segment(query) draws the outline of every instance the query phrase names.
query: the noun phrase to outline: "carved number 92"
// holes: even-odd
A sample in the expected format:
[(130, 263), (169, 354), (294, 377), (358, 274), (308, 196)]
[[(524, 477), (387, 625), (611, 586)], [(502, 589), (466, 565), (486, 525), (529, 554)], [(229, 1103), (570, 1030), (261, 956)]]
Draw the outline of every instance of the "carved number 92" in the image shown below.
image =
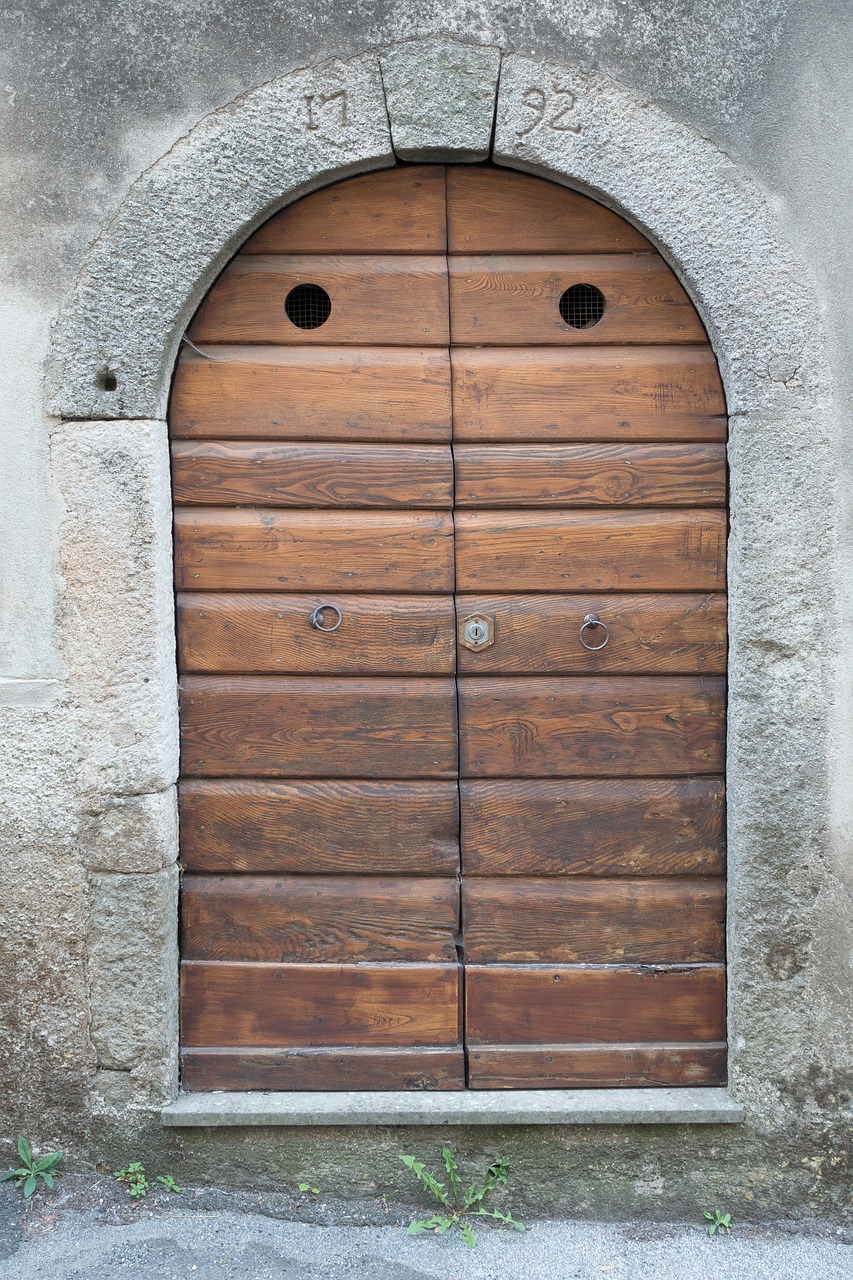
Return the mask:
[(577, 99), (573, 91), (552, 85), (552, 97), (541, 87), (529, 87), (522, 95), (522, 105), (534, 113), (531, 124), (516, 131), (519, 138), (527, 135), (544, 122), (547, 128), (559, 132), (581, 133), (581, 125), (568, 122), (567, 118), (576, 106)]

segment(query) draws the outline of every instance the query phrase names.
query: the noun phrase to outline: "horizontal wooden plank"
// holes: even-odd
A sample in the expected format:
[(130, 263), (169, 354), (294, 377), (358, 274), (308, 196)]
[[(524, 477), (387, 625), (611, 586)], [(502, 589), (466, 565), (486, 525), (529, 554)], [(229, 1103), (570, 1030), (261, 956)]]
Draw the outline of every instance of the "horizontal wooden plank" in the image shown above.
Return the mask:
[(181, 954), (185, 960), (217, 960), (320, 963), (456, 961), (455, 938), (459, 917), (459, 889), (456, 879), (394, 878), (372, 876), (298, 877), (244, 876), (185, 875), (182, 881), (181, 912)]
[[(706, 343), (707, 336), (695, 308), (669, 267), (658, 254), (514, 255), (461, 256), (448, 258), (450, 290), (451, 342), (460, 345), (491, 344), (508, 346)], [(591, 285), (604, 295), (605, 309), (601, 320), (590, 328), (575, 328), (563, 321), (559, 301), (566, 290), (577, 284)]]
[[(446, 346), (449, 340), (446, 260), (440, 256), (324, 255), (246, 255), (235, 258), (206, 295), (188, 331), (192, 342), (223, 343), (272, 343), (309, 346), (381, 344), (399, 346)], [(332, 305), (326, 321), (313, 328), (301, 328), (288, 318), (284, 304), (292, 289), (304, 284), (318, 285), (328, 296)]]
[(469, 1044), (517, 1045), (594, 1043), (615, 1044), (649, 1041), (719, 1042), (725, 1038), (725, 970), (719, 966), (633, 968), (629, 967), (543, 966), (466, 966), (467, 1037)]
[(397, 679), (236, 676), (185, 676), (180, 682), (182, 771), (186, 776), (217, 777), (265, 776), (274, 777), (454, 778), (457, 766), (455, 681), (448, 679)]
[[(179, 592), (177, 598), (178, 663), (181, 671), (199, 673), (296, 674), (452, 674), (455, 670), (455, 620), (453, 600), (448, 596), (383, 596), (333, 595), (328, 598), (341, 612), (341, 623), (336, 631), (318, 631), (309, 620), (318, 603), (317, 595), (196, 592)], [(330, 609), (321, 615), (324, 626), (333, 626), (337, 616)]]
[(727, 522), (724, 511), (653, 511), (638, 512), (504, 511), (459, 511), (456, 515), (456, 584), (459, 592), (590, 591), (603, 590), (712, 591), (724, 589)]
[(471, 166), (449, 165), (447, 171), (447, 202), (448, 248), (451, 253), (517, 253), (522, 252), (573, 253), (652, 251), (652, 244), (624, 219), (588, 197), (552, 182), (506, 169)]
[(611, 779), (512, 781), (464, 781), (460, 784), (462, 861), (465, 875), (630, 876), (721, 876), (725, 869), (725, 792), (721, 778), (686, 778), (669, 780)]
[[(637, 1087), (669, 1086), (682, 1087), (725, 1085), (727, 1069), (727, 1047), (724, 1041), (699, 1045), (688, 1044), (553, 1045), (524, 1047), (495, 1045), (475, 1048), (468, 1053), (470, 1089)], [(247, 1087), (239, 1085), (222, 1085), (221, 1087)]]
[(323, 1049), (183, 1049), (181, 1063), (181, 1085), (187, 1091), (226, 1090), (316, 1091), (323, 1090), (457, 1090), (465, 1088), (465, 1064), (463, 1048), (358, 1049), (339, 1047)]
[(211, 508), (178, 508), (175, 512), (175, 571), (177, 588), (226, 590), (335, 591), (428, 593), (453, 591), (453, 522), (450, 514), (439, 512), (280, 512)]
[[(586, 444), (460, 445), (455, 446), (455, 505), (463, 507), (703, 507), (726, 506), (726, 452), (723, 444)], [(370, 488), (370, 480), (365, 476), (364, 487)]]
[(282, 347), (210, 346), (201, 354), (185, 347), (177, 367), (168, 414), (172, 438), (188, 438), (446, 441), (451, 437), (450, 361), (447, 349), (425, 349), (328, 347), (310, 350)]
[[(636, 595), (586, 593), (582, 595), (522, 595), (510, 596), (468, 595), (455, 597), (459, 627), (464, 630), (465, 620), (474, 615), (486, 615), (494, 620), (494, 643), (489, 647), (476, 651), (459, 644), (458, 671), (468, 674), (503, 673), (558, 674), (616, 673), (685, 674), (724, 674), (726, 669), (726, 595), (663, 593)], [(578, 636), (585, 616), (595, 612), (609, 629), (607, 646), (594, 652), (584, 648)], [(583, 635), (589, 644), (601, 644), (605, 634), (600, 628), (587, 628)]]
[(519, 348), (509, 358), (503, 349), (458, 347), (451, 350), (455, 439), (459, 441), (669, 441), (724, 441), (726, 437), (725, 401), (714, 354), (710, 347), (641, 347)]
[(530, 677), (464, 678), (459, 681), (460, 770), (463, 777), (662, 776), (720, 773), (724, 766), (725, 681), (719, 677)]
[(244, 964), (190, 961), (181, 964), (181, 1003), (182, 1043), (188, 1047), (315, 1047), (351, 1045), (375, 1048), (423, 1045), (434, 1047), (459, 1045), (459, 1016), (460, 968), (454, 965), (376, 965)]
[(180, 786), (180, 844), (182, 865), (187, 871), (313, 874), (456, 875), (459, 862), (457, 785), (449, 782), (221, 781), (184, 779)]
[(242, 252), (268, 254), (295, 253), (403, 252), (440, 253), (446, 249), (445, 218), (445, 183), (443, 166), (420, 165), (416, 167), (395, 168), (351, 178), (304, 197), (274, 216), (246, 242)]
[(449, 446), (312, 443), (308, 444), (234, 441), (174, 441), (172, 445), (172, 484), (175, 504), (228, 505), (317, 508), (450, 507), (453, 502), (453, 462)]
[(463, 885), (464, 942), (466, 963), (624, 963), (657, 964), (695, 963), (724, 960), (725, 886), (721, 880), (536, 879), (528, 878), (466, 879)]

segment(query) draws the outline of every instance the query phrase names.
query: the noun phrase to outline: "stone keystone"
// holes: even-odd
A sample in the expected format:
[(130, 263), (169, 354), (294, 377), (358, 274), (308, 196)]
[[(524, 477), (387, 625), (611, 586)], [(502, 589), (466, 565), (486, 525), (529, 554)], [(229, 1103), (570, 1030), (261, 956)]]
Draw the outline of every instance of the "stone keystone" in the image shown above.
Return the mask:
[(487, 159), (490, 151), (501, 52), (496, 47), (467, 45), (446, 37), (400, 43), (381, 55), (380, 64), (395, 153), (401, 160), (423, 162), (473, 162)]

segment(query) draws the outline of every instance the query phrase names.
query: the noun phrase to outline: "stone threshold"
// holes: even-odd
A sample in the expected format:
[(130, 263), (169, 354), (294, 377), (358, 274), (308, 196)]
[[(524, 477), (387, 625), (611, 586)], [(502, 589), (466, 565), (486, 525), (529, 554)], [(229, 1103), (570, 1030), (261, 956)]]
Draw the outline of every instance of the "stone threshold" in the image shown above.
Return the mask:
[(444, 1092), (363, 1091), (355, 1092), (210, 1092), (184, 1093), (161, 1109), (161, 1124), (172, 1127), (417, 1125), (698, 1124), (742, 1123), (745, 1113), (724, 1088), (694, 1088), (448, 1091)]

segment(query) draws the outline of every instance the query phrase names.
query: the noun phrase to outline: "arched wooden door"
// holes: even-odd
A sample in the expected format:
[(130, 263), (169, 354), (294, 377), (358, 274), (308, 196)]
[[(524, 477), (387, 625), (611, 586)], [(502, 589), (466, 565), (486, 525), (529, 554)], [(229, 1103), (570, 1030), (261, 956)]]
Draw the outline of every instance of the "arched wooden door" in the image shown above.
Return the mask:
[(420, 166), (356, 178), (301, 200), (253, 235), (201, 304), (178, 366), (171, 406), (182, 721), (182, 1075), (187, 1089), (438, 1089), (720, 1083), (725, 1073), (724, 917), (725, 411), (717, 365), (697, 313), (665, 262), (632, 226), (592, 200), (538, 179), (484, 166)]

